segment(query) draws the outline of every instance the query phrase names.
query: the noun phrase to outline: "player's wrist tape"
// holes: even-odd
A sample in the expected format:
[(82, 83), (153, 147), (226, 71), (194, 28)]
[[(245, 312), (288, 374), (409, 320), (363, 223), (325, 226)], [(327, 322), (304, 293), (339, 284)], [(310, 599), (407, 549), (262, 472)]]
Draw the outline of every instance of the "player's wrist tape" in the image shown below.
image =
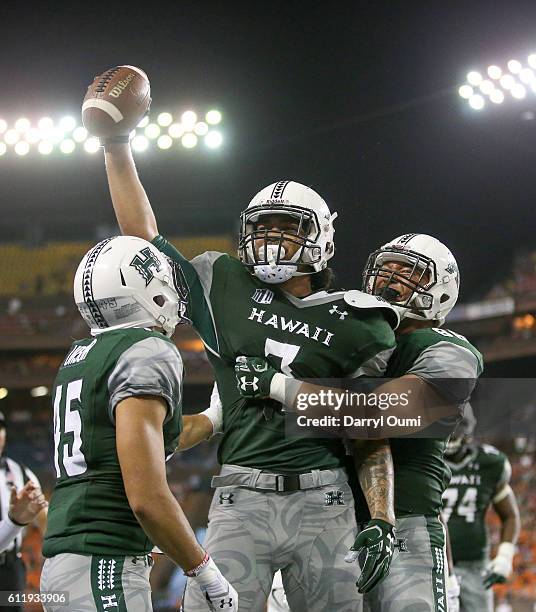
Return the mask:
[(216, 406), (211, 405), (210, 407), (200, 413), (210, 420), (213, 430), (212, 435), (223, 432), (223, 426), (221, 410)]
[(201, 563), (199, 564), (195, 567), (187, 571), (184, 571), (184, 574), (188, 577), (189, 577), (193, 578), (198, 576), (199, 572), (200, 572), (208, 565), (210, 561), (210, 557), (208, 553), (205, 552), (205, 555)]
[(512, 563), (515, 552), (515, 545), (510, 542), (502, 542), (498, 548), (497, 553), (495, 558), (500, 557), (506, 559), (510, 563)]
[(30, 524), (28, 523), (21, 523), (15, 520), (12, 516), (10, 512), (8, 512), (8, 519), (11, 523), (19, 528), (25, 527)]
[(301, 386), (302, 382), (278, 372), (272, 377), (270, 385), (270, 398), (292, 409), (292, 407)]

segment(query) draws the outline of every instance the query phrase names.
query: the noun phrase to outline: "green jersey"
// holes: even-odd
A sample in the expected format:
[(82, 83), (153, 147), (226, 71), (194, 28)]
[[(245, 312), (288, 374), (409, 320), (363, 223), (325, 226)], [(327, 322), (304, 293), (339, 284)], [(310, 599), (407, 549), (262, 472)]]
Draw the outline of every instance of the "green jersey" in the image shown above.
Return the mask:
[(223, 408), (224, 433), (218, 452), (219, 462), (281, 472), (298, 472), (343, 466), (345, 450), (338, 439), (286, 438), (282, 407), (271, 400), (246, 400), (238, 392), (234, 368), (236, 359), (240, 355), (266, 357), (272, 366), (286, 374), (300, 379), (349, 377), (362, 375), (379, 376), (383, 374), (395, 343), (393, 332), (384, 315), (397, 317), (386, 302), (359, 292), (350, 292), (355, 297), (351, 301), (345, 292), (332, 293), (320, 292), (301, 299), (284, 292), (276, 285), (267, 285), (252, 275), (242, 263), (226, 254), (208, 251), (189, 262), (162, 237), (157, 237), (152, 243), (181, 266), (188, 281), (190, 292), (190, 315), (194, 325), (204, 342), (214, 369)]
[(461, 561), (474, 561), (487, 560), (489, 552), (487, 531), (485, 520), (486, 513), (495, 496), (510, 480), (511, 468), (507, 457), (495, 447), (488, 445), (482, 445), (477, 447), (473, 447), (460, 463), (448, 462), (452, 475), (449, 485), (443, 496), (443, 516), (448, 525), (454, 563)]
[(163, 428), (166, 455), (171, 455), (176, 447), (182, 424), (181, 404), (182, 366), (180, 355), (172, 342), (161, 334), (143, 329), (127, 329), (104, 332), (96, 337), (75, 341), (61, 365), (54, 384), (54, 439), (57, 482), (49, 507), (47, 528), (42, 555), (49, 557), (62, 553), (129, 555), (146, 554), (153, 547), (131, 510), (125, 491), (116, 448), (115, 407), (121, 401), (132, 396), (146, 395), (159, 396), (165, 399), (168, 409)]
[[(483, 368), (481, 354), (462, 336), (443, 328), (426, 328), (397, 336), (397, 347), (389, 363), (386, 377), (395, 378), (408, 374), (419, 376), (435, 387), (440, 394), (447, 395), (449, 400), (462, 407), (468, 399)], [(442, 495), (450, 479), (450, 472), (443, 455), (447, 439), (399, 437), (390, 440), (395, 476), (395, 513), (397, 518), (414, 515), (438, 516), (442, 507)], [(368, 510), (363, 497), (359, 496), (359, 517), (368, 517)]]

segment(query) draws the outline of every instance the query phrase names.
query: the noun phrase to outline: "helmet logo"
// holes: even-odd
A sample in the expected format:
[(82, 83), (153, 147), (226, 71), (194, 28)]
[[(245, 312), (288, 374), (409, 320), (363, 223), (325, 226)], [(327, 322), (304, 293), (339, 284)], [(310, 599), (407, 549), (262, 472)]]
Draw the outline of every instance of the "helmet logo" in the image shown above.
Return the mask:
[(145, 284), (147, 287), (154, 277), (153, 267), (157, 272), (161, 270), (161, 263), (149, 247), (145, 247), (132, 259), (130, 266), (134, 267), (145, 280)]

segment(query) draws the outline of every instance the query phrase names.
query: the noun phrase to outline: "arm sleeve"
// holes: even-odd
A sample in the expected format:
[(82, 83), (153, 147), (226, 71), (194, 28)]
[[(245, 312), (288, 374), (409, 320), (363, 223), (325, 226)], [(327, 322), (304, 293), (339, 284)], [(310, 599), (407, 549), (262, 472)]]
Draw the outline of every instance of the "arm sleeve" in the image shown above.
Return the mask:
[(23, 528), (15, 524), (7, 517), (0, 521), (0, 554), (7, 548), (8, 548), (13, 541), (18, 535)]
[(109, 417), (115, 425), (115, 406), (121, 401), (129, 397), (148, 395), (158, 396), (164, 398), (168, 408), (166, 421), (170, 419), (176, 407), (180, 405), (182, 393), (183, 364), (177, 348), (171, 343), (154, 336), (135, 343), (120, 356), (108, 380), (109, 399)]
[(172, 260), (176, 264), (180, 266), (188, 285), (190, 310), (191, 318), (194, 327), (207, 347), (218, 356), (218, 342), (210, 298), (210, 290), (212, 285), (213, 271), (213, 266), (216, 260), (225, 255), (224, 253), (209, 251), (202, 254), (189, 261), (168, 241), (160, 235), (153, 239), (152, 244)]
[(382, 316), (375, 315), (373, 319), (369, 321), (365, 324), (363, 333), (358, 339), (359, 346), (358, 350), (354, 353), (353, 360), (357, 367), (350, 376), (351, 378), (364, 377), (380, 377), (384, 375), (390, 358), (395, 349), (395, 339), (394, 334), (390, 326)]
[(437, 392), (458, 404), (462, 404), (468, 400), (476, 384), (479, 374), (479, 361), (475, 354), (467, 348), (448, 342), (440, 342), (426, 348), (419, 356), (406, 374), (411, 374), (421, 377), (434, 386)]

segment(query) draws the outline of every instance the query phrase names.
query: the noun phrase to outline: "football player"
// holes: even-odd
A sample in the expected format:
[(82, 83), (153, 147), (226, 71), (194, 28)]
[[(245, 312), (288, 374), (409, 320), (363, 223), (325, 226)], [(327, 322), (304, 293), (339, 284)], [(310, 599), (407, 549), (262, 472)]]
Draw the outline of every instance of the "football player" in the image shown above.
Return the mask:
[(55, 465), (58, 480), (50, 504), (43, 554), (46, 558), (41, 577), (41, 591), (67, 592), (69, 602), (53, 601), (45, 604), (46, 610), (96, 610), (119, 609), (138, 612), (152, 610), (149, 580), (153, 543), (185, 570), (202, 591), (211, 609), (237, 610), (237, 596), (214, 562), (198, 543), (166, 480), (165, 457), (173, 452), (181, 429), (182, 363), (179, 353), (169, 338), (185, 313), (187, 296), (179, 274), (157, 248), (138, 238), (125, 236), (103, 240), (86, 254), (78, 267), (74, 281), (75, 302), (91, 330), (91, 337), (74, 342), (59, 369), (53, 390)]
[[(292, 181), (280, 181), (260, 190), (240, 217), (239, 260), (219, 252), (205, 252), (189, 262), (159, 233), (156, 220), (138, 176), (128, 143), (104, 142), (107, 173), (113, 203), (122, 232), (146, 238), (183, 268), (190, 290), (191, 319), (205, 345), (216, 376), (223, 407), (223, 437), (218, 451), (222, 472), (212, 480), (216, 489), (210, 511), (206, 545), (240, 594), (241, 610), (264, 610), (275, 570), (281, 569), (289, 603), (296, 610), (323, 611), (335, 607), (342, 612), (361, 609), (355, 588), (356, 571), (341, 560), (356, 535), (352, 495), (347, 483), (344, 448), (339, 440), (286, 439), (281, 405), (272, 401), (243, 399), (237, 390), (234, 368), (236, 357), (246, 354), (262, 356), (291, 377), (352, 377), (363, 371), (380, 376), (395, 346), (392, 325), (396, 327), (397, 315), (385, 302), (364, 294), (354, 305), (345, 302), (345, 292), (326, 294), (329, 275), (328, 262), (334, 254), (334, 218), (325, 201), (314, 190)], [(388, 442), (378, 441), (363, 444), (357, 458), (373, 523), (383, 538), (392, 537), (392, 466)], [(207, 609), (198, 585), (188, 582), (183, 608), (188, 612)], [(389, 562), (371, 565), (360, 577), (359, 587), (363, 592), (384, 576)], [(326, 493), (342, 491), (336, 502)]]
[[(397, 347), (389, 362), (386, 377), (396, 379), (380, 389), (398, 388), (405, 383), (429, 397), (456, 405), (460, 414), (482, 370), (482, 356), (464, 337), (441, 327), (457, 299), (459, 291), (459, 273), (455, 259), (446, 246), (433, 237), (422, 234), (406, 234), (387, 243), (370, 255), (363, 273), (363, 289), (366, 293), (384, 298), (400, 312), (401, 323), (396, 332)], [(365, 595), (365, 610), (372, 612), (393, 612), (403, 609), (418, 609), (424, 611), (442, 611), (446, 609), (445, 540), (444, 530), (439, 518), (441, 510), (441, 497), (450, 479), (450, 471), (443, 458), (447, 438), (398, 437), (390, 440), (395, 476), (396, 552), (387, 578), (375, 589)], [(258, 387), (267, 390), (270, 397), (289, 402), (288, 390), (294, 388), (293, 395), (318, 392), (319, 386), (284, 379), (284, 373), (278, 373), (268, 364), (261, 375), (257, 364)], [(356, 490), (356, 508), (359, 523), (364, 527), (369, 518), (367, 504), (360, 489)], [(361, 544), (357, 541), (347, 558), (350, 562), (357, 559)], [(245, 361), (254, 364), (250, 357)], [(382, 552), (379, 544), (377, 554)]]
[[(468, 406), (462, 422), (448, 443), (445, 455), (452, 474), (449, 486), (443, 495), (443, 515), (449, 530), (455, 572), (460, 585), (460, 609), (464, 612), (480, 611), (489, 612), (493, 611), (493, 584), (505, 582), (511, 573), (516, 543), (520, 528), (519, 512), (515, 496), (509, 484), (511, 468), (507, 457), (492, 445), (477, 444), (472, 437), (476, 423), (472, 409)], [(491, 505), (501, 520), (501, 539), (496, 556), (489, 562), (489, 544), (485, 518)]]

